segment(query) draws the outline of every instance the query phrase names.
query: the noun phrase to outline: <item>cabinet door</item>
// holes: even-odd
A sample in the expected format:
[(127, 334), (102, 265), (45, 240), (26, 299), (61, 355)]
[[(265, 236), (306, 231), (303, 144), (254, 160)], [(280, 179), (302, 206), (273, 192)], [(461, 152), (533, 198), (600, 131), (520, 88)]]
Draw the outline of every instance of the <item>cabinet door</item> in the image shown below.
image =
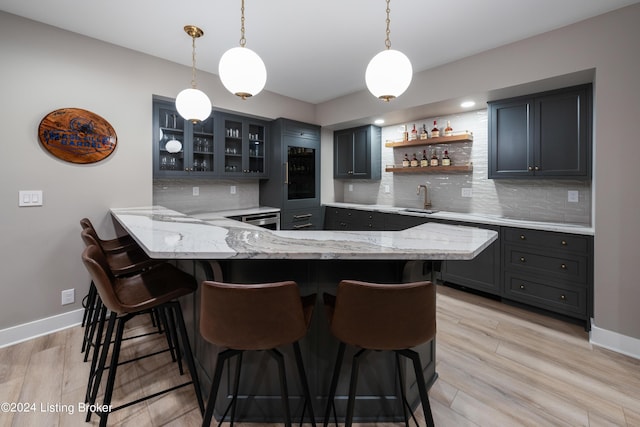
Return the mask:
[(334, 178), (338, 179), (351, 178), (353, 173), (354, 165), (354, 134), (350, 131), (344, 131), (338, 132), (334, 135)]
[(538, 144), (536, 155), (535, 174), (542, 176), (587, 176), (589, 168), (589, 146), (587, 133), (589, 132), (588, 107), (589, 102), (586, 88), (535, 98), (535, 140)]
[(237, 178), (263, 178), (267, 176), (266, 147), (268, 134), (266, 122), (250, 119), (245, 117), (226, 114), (218, 114), (219, 137), (222, 142), (220, 157), (221, 161), (219, 167), (221, 176)]
[(489, 110), (489, 164), (488, 179), (529, 176), (533, 174), (530, 169), (534, 163), (534, 155), (533, 104), (533, 99), (521, 99), (512, 101), (491, 103)]
[(362, 127), (354, 128), (334, 132), (334, 179), (380, 179), (381, 175), (381, 156), (380, 152), (381, 146), (381, 129), (375, 126), (366, 126)]

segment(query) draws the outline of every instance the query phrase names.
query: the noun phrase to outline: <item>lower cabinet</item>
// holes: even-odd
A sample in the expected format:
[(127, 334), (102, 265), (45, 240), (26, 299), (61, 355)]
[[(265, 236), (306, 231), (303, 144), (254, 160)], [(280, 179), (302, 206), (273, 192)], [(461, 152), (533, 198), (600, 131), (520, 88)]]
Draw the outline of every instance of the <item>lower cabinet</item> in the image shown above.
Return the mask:
[(499, 233), (498, 239), (472, 260), (442, 262), (440, 279), (444, 283), (460, 286), (496, 296), (506, 301), (511, 301), (583, 321), (586, 329), (590, 328), (590, 319), (593, 314), (593, 237), (573, 234), (453, 221), (418, 216), (370, 211), (365, 209), (325, 207), (325, 230), (384, 230), (393, 231), (402, 230), (428, 222), (437, 222), (453, 225), (464, 225), (494, 230)]
[(323, 230), (323, 222), (322, 207), (313, 208), (307, 208), (283, 210), (281, 212), (281, 229), (286, 230), (300, 230), (304, 229), (311, 230)]

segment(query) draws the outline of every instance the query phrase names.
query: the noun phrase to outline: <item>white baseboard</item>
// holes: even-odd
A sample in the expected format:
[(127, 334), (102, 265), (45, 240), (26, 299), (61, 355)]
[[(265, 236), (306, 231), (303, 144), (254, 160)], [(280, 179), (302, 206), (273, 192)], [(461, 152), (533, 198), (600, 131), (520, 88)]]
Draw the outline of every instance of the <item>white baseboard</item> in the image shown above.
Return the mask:
[(78, 325), (83, 321), (84, 308), (76, 310), (19, 325), (1, 330), (0, 331), (0, 348), (16, 344), (34, 338)]
[(640, 339), (635, 338), (623, 335), (619, 333), (610, 331), (597, 327), (592, 321), (592, 325), (590, 333), (590, 343), (640, 360)]

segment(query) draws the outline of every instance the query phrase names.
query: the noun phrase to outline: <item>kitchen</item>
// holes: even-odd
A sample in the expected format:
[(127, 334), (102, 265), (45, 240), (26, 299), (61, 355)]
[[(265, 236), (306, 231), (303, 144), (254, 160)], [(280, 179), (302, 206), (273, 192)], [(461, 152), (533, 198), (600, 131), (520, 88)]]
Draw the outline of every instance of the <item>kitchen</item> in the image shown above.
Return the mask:
[[(53, 253), (78, 254), (83, 246), (78, 236), (78, 219), (84, 215), (95, 219), (105, 234), (113, 228), (107, 212), (110, 207), (148, 205), (162, 199), (161, 192), (170, 190), (188, 203), (211, 197), (230, 209), (252, 206), (258, 198), (256, 182), (232, 181), (213, 186), (205, 182), (176, 182), (166, 189), (153, 183), (150, 155), (151, 127), (152, 115), (151, 93), (173, 98), (183, 88), (188, 68), (2, 13), (0, 17), (1, 47), (5, 55), (2, 92), (15, 105), (2, 115), (12, 160), (4, 163), (5, 185), (0, 189), (3, 217), (2, 234), (15, 257), (3, 258), (3, 301), (0, 312), (0, 328), (8, 343), (73, 324), (69, 310), (77, 311), (87, 276), (75, 257), (56, 257)], [(456, 129), (463, 119), (436, 104), (481, 92), (518, 88), (520, 94), (566, 86), (581, 82), (563, 80), (591, 69), (594, 86), (594, 166), (592, 186), (559, 189), (553, 200), (566, 200), (567, 190), (579, 190), (579, 203), (565, 206), (580, 208), (578, 222), (590, 222), (595, 231), (594, 292), (594, 324), (591, 339), (625, 354), (638, 355), (638, 326), (635, 243), (640, 236), (637, 220), (638, 182), (636, 131), (638, 87), (637, 26), (640, 10), (636, 5), (415, 74), (411, 90), (393, 102), (397, 110), (424, 105), (434, 106), (415, 116), (417, 126), (432, 119), (449, 120)], [(315, 105), (267, 93), (245, 103), (227, 94), (214, 75), (198, 73), (199, 88), (215, 96), (214, 103), (223, 109), (261, 117), (283, 117), (322, 125), (321, 192), (322, 202), (376, 203), (418, 208), (422, 203), (414, 188), (432, 178), (400, 178), (384, 174), (381, 183), (333, 182), (333, 130), (354, 126), (363, 118), (373, 118), (388, 111), (388, 107), (372, 99), (366, 91)], [(100, 113), (116, 127), (120, 141), (116, 155), (96, 167), (71, 167), (44, 154), (36, 142), (35, 133), (39, 120), (48, 112), (64, 106), (80, 106)], [(459, 197), (449, 199), (438, 194), (439, 185), (430, 183), (433, 206), (441, 210), (455, 210), (446, 204), (498, 200), (475, 182), (475, 174), (481, 167), (474, 158), (473, 196), (469, 202)], [(45, 204), (43, 208), (18, 209), (14, 199), (19, 189), (43, 189)], [(60, 290), (76, 287), (76, 305), (60, 307)], [(480, 144), (483, 126), (475, 126), (473, 150)], [(193, 186), (199, 187), (200, 199), (193, 197)], [(106, 63), (128, 65), (105, 69)], [(236, 185), (236, 195), (230, 194), (230, 186)], [(47, 327), (36, 322), (48, 318)], [(400, 193), (401, 201), (390, 199)], [(392, 192), (384, 193), (387, 184)], [(533, 199), (544, 199), (539, 193)]]

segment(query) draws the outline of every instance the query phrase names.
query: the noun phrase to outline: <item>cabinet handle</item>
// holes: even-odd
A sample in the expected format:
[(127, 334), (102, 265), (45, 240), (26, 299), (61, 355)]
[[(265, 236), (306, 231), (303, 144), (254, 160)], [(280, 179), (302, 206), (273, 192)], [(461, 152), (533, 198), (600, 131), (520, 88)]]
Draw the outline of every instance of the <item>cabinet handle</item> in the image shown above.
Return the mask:
[(527, 262), (526, 261), (525, 257), (520, 257), (520, 262), (525, 263), (523, 262)]
[(340, 225), (342, 227), (346, 227), (347, 224), (343, 222), (341, 222)]
[(531, 166), (529, 166), (528, 169), (529, 171), (533, 171), (533, 167)]
[(526, 285), (522, 284), (519, 286), (521, 290), (525, 290), (525, 286)]
[(563, 293), (560, 297), (560, 300), (565, 301), (566, 299), (566, 297)]
[(311, 218), (312, 216), (312, 214), (310, 212), (309, 214), (295, 215), (292, 217), (297, 220), (300, 219), (304, 219)]
[(301, 229), (311, 227), (314, 225), (311, 223), (305, 223), (307, 224), (298, 225), (294, 225), (293, 228), (296, 229)]
[(348, 171), (347, 173), (350, 175), (354, 174), (353, 173), (353, 171)]
[(566, 270), (567, 268), (566, 264), (562, 263), (564, 264), (561, 264), (561, 269)]
[(525, 235), (520, 235), (520, 240), (526, 240), (526, 239)]
[(534, 169), (535, 171), (539, 171), (541, 169), (537, 166), (535, 166)]
[(285, 179), (284, 184), (289, 184), (289, 175), (288, 162), (285, 162), (284, 166), (285, 168)]
[(564, 240), (562, 240), (561, 243), (562, 246), (567, 246), (567, 242)]

